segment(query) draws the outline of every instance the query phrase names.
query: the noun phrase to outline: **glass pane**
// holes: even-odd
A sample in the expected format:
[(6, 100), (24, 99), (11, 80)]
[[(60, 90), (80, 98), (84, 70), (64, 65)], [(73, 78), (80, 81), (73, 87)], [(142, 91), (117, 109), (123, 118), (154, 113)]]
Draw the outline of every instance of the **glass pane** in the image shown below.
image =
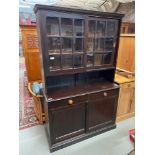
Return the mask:
[(83, 55), (74, 55), (74, 67), (77, 68), (79, 67), (83, 67)]
[(114, 36), (115, 34), (115, 21), (108, 21), (107, 24), (107, 36)]
[(63, 69), (72, 68), (72, 55), (62, 55), (62, 62), (61, 60), (62, 64), (62, 67)]
[(60, 38), (56, 38), (55, 37), (51, 38), (48, 38), (48, 44), (49, 54), (52, 53), (60, 53)]
[(94, 57), (93, 53), (87, 53), (87, 67), (93, 66), (93, 61)]
[(104, 53), (103, 59), (103, 63), (106, 64), (110, 64), (111, 63), (112, 53), (106, 53), (105, 55)]
[(83, 52), (84, 45), (84, 41), (83, 38), (75, 38), (75, 52)]
[(62, 38), (62, 52), (67, 53), (71, 53), (72, 51), (72, 38)]
[(73, 31), (72, 28), (73, 30), (72, 23), (72, 19), (66, 18), (62, 18), (61, 21), (61, 36), (72, 36), (73, 35)]
[(97, 37), (103, 37), (105, 34), (105, 30), (106, 22), (104, 21), (97, 21), (97, 32), (96, 33)]
[(94, 37), (95, 35), (95, 28), (96, 22), (94, 21), (89, 21), (89, 31), (88, 36), (90, 37)]
[(88, 47), (87, 52), (93, 52), (94, 50), (95, 43), (95, 39), (93, 38), (88, 38)]
[(104, 50), (104, 39), (102, 38), (98, 38), (96, 39), (95, 50), (97, 52), (103, 52)]
[(75, 27), (75, 36), (83, 36), (84, 34), (84, 20), (80, 19), (75, 19), (74, 23)]
[(48, 35), (57, 36), (59, 35), (59, 22), (58, 18), (53, 18), (55, 17), (51, 18), (48, 18), (47, 21), (47, 33)]
[(99, 66), (102, 65), (102, 59), (103, 55), (101, 54), (95, 54), (94, 63), (95, 66)]
[(112, 51), (113, 50), (113, 46), (114, 42), (113, 38), (106, 38), (105, 41), (105, 51)]
[(60, 69), (60, 55), (50, 55), (49, 58), (50, 65), (49, 69), (51, 70), (55, 70)]

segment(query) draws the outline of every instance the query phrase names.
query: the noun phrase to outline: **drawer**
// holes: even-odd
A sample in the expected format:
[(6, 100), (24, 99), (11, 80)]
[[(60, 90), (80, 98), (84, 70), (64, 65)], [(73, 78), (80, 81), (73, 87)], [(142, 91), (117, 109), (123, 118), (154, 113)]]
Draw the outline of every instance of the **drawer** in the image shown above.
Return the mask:
[(131, 82), (129, 83), (125, 83), (120, 85), (121, 88), (135, 88), (135, 82)]
[(88, 96), (88, 100), (95, 100), (99, 98), (104, 98), (113, 96), (117, 96), (119, 92), (119, 89), (113, 89), (115, 90), (102, 91), (97, 93), (89, 94)]
[(62, 99), (57, 101), (53, 101), (49, 103), (49, 108), (53, 108), (51, 109), (55, 108), (53, 109), (58, 108), (62, 108), (75, 105), (81, 103), (86, 103), (87, 102), (87, 98), (85, 94), (84, 96), (73, 97), (65, 99)]

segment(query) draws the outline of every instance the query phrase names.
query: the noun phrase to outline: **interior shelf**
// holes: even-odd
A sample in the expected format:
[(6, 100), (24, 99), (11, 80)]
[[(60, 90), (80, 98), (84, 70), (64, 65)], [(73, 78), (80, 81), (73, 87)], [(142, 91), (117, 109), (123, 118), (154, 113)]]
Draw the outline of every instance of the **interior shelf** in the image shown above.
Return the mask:
[(102, 79), (92, 80), (86, 83), (83, 83), (68, 87), (59, 88), (58, 90), (58, 88), (56, 89), (52, 88), (48, 89), (47, 99), (52, 101), (64, 99), (70, 97), (72, 97), (84, 95), (88, 94), (93, 93), (99, 92), (105, 90), (105, 91), (118, 88), (120, 87), (116, 84), (112, 82), (110, 82), (106, 80), (101, 78)]

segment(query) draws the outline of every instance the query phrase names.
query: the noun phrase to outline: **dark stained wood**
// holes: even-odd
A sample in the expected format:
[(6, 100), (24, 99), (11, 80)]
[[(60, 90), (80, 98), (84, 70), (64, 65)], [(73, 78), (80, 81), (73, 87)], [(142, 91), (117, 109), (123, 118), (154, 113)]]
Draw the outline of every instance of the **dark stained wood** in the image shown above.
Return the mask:
[[(44, 87), (43, 91), (45, 99), (45, 105), (44, 103), (46, 118), (46, 128), (50, 151), (52, 152), (83, 140), (115, 128), (116, 126), (115, 122), (119, 88), (119, 86), (114, 83), (114, 77), (116, 66), (117, 53), (119, 42), (120, 26), (123, 15), (121, 14), (109, 13), (94, 11), (83, 10), (58, 7), (41, 5), (35, 5), (34, 11), (37, 17), (37, 26), (40, 44), (40, 52), (42, 67), (42, 74), (44, 83)], [(65, 38), (83, 38), (84, 40), (83, 54), (84, 58), (82, 61), (84, 67), (75, 68), (73, 65), (75, 60), (62, 57), (64, 51), (62, 43), (63, 28), (65, 28), (61, 23), (62, 18), (70, 18), (72, 25), (69, 25), (74, 33), (74, 19), (79, 19), (84, 21), (84, 36), (68, 36)], [(93, 57), (92, 61), (92, 56), (88, 54), (88, 36), (92, 33), (88, 26), (89, 20), (100, 21), (112, 22), (114, 26), (114, 30), (106, 26), (105, 36), (103, 36), (104, 44), (109, 47), (106, 49), (102, 49), (101, 54), (111, 53), (111, 58), (109, 55), (101, 58), (103, 59), (100, 66), (95, 66)], [(52, 54), (48, 52), (49, 48), (48, 39), (53, 37), (47, 28), (46, 24), (47, 24), (49, 18), (53, 18), (57, 17), (59, 22), (59, 34), (54, 34), (61, 39), (60, 44), (58, 42), (56, 51), (60, 47), (60, 61), (56, 58), (56, 54), (51, 58), (51, 62), (49, 58)], [(64, 55), (73, 57), (75, 51), (74, 42), (73, 40), (73, 45), (70, 50), (73, 52)], [(112, 38), (114, 42), (107, 44), (105, 41), (106, 38)], [(63, 60), (67, 65), (72, 64), (67, 68), (63, 69)], [(93, 61), (93, 66), (87, 65), (87, 57), (90, 62)], [(91, 52), (95, 53), (96, 47)], [(69, 29), (67, 33), (71, 34)], [(65, 46), (69, 46), (66, 42)], [(56, 63), (56, 67), (52, 64)], [(80, 35), (81, 31), (77, 33)], [(76, 60), (81, 63), (79, 59)], [(94, 38), (97, 38), (96, 34)], [(76, 53), (77, 56), (80, 53)], [(52, 60), (56, 60), (56, 62)], [(110, 45), (110, 52), (109, 50)]]
[(69, 105), (69, 103), (67, 106), (60, 108), (56, 108), (50, 109), (50, 116), (48, 116), (52, 119), (50, 119), (52, 126), (51, 131), (52, 139), (52, 143), (56, 143), (73, 137), (82, 134), (86, 133), (85, 132), (85, 105), (84, 103), (78, 104), (74, 104), (73, 102), (73, 105)]
[(60, 149), (64, 149), (63, 148), (74, 144), (80, 142), (84, 140), (92, 137), (103, 133), (105, 132), (116, 128), (116, 124), (113, 124), (109, 125), (99, 130), (93, 131), (95, 132), (90, 132), (86, 134), (82, 134), (78, 136), (71, 138), (68, 139), (52, 145), (52, 148), (50, 144), (51, 142), (49, 138), (48, 130), (47, 127), (45, 128), (46, 134), (48, 138), (49, 143), (50, 147), (49, 145), (50, 149), (50, 152), (52, 152), (56, 151)]
[(105, 79), (98, 79), (98, 81), (93, 80), (88, 83), (76, 85), (76, 86), (66, 88), (62, 88), (54, 90), (49, 91), (49, 93), (47, 95), (48, 101), (60, 100), (65, 98), (72, 97), (76, 96), (77, 94), (78, 96), (83, 95), (89, 94), (91, 93), (103, 91), (115, 89), (119, 88), (118, 85), (115, 84), (104, 80)]
[(106, 126), (115, 122), (116, 111), (117, 105), (118, 94), (118, 90), (114, 90), (112, 91), (104, 91), (99, 93), (89, 94), (88, 97), (87, 115), (87, 131), (90, 132), (103, 128)]
[(125, 15), (123, 14), (113, 13), (103, 12), (88, 10), (77, 9), (62, 7), (53, 6), (43, 5), (36, 4), (34, 8), (34, 12), (37, 13), (38, 10), (41, 10), (52, 11), (50, 10), (54, 11), (67, 12), (71, 12), (81, 14), (86, 14), (90, 16), (92, 15), (104, 17), (108, 18), (112, 18), (123, 19), (121, 18)]

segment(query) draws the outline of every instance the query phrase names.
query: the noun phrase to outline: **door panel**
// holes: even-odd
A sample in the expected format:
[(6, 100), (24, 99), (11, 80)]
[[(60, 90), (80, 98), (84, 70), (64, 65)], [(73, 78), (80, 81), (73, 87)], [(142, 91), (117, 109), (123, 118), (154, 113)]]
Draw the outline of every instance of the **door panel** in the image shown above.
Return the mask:
[[(105, 96), (99, 93), (97, 94), (92, 94), (89, 98), (87, 108), (88, 113), (87, 114), (87, 131), (94, 131), (98, 129), (100, 129), (104, 127), (108, 124), (114, 123), (115, 121), (116, 110), (117, 104), (117, 96)], [(104, 94), (106, 95), (106, 93)]]
[(30, 81), (37, 81), (38, 79), (38, 82), (41, 78), (41, 74), (40, 67), (41, 69), (40, 60), (40, 56), (38, 51), (36, 52), (27, 52), (25, 56), (27, 60), (26, 59), (27, 63), (27, 67), (28, 77)]
[(50, 111), (50, 115), (51, 119), (49, 120), (52, 120), (51, 125), (51, 132), (53, 139), (52, 138), (53, 143), (56, 143), (73, 137), (81, 134), (85, 133), (85, 104), (83, 103), (80, 104), (70, 105), (64, 107), (51, 110)]
[(128, 87), (127, 88), (128, 84), (122, 84), (120, 90), (120, 94), (119, 101), (118, 105), (117, 116), (120, 116), (126, 114), (130, 111), (130, 105), (131, 107), (132, 100), (131, 100), (134, 89), (132, 87)]

